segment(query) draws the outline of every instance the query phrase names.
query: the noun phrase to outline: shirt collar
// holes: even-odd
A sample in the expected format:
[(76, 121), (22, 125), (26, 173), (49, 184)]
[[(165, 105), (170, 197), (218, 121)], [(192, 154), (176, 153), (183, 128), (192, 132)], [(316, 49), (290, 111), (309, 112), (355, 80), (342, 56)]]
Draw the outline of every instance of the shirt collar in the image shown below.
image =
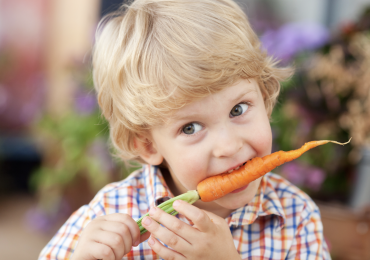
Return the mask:
[(275, 190), (273, 186), (269, 182), (266, 174), (262, 179), (259, 187), (256, 194), (250, 203), (234, 211), (230, 215), (226, 220), (230, 224), (228, 225), (240, 226), (252, 224), (257, 218), (270, 215), (276, 215), (278, 220), (277, 226), (279, 230), (284, 226), (286, 217), (284, 213), (283, 208), (279, 199), (278, 195)]
[[(231, 225), (239, 226), (251, 224), (260, 216), (277, 215), (279, 220), (278, 227), (280, 229), (284, 226), (286, 218), (279, 197), (271, 183), (270, 184), (266, 175), (262, 179), (260, 185), (256, 194), (250, 203), (232, 212), (225, 220)], [(159, 168), (157, 166), (147, 165), (143, 165), (143, 170), (145, 173), (145, 179), (147, 190), (147, 198), (150, 206), (157, 205), (174, 196), (168, 187)]]
[[(158, 166), (144, 165), (143, 171), (146, 178), (146, 187), (148, 188), (147, 193), (147, 200), (149, 203), (150, 207), (157, 206), (163, 202), (169, 199), (174, 197), (173, 193), (170, 191)], [(187, 218), (181, 214), (177, 214), (176, 217), (180, 219), (186, 223), (191, 224)]]
[(280, 199), (277, 193), (275, 188), (272, 184), (272, 183), (268, 181), (268, 178), (265, 174), (266, 183), (265, 181), (265, 186), (264, 199), (262, 205), (262, 211), (260, 212), (260, 216), (275, 215), (279, 217), (279, 229), (283, 228), (285, 224), (286, 216)]
[(158, 205), (163, 202), (170, 198), (174, 197), (172, 193), (169, 189), (166, 183), (160, 170), (157, 166), (147, 165), (143, 165), (143, 170), (145, 177), (145, 186), (147, 189), (147, 200), (149, 203), (150, 207), (155, 206), (153, 205)]

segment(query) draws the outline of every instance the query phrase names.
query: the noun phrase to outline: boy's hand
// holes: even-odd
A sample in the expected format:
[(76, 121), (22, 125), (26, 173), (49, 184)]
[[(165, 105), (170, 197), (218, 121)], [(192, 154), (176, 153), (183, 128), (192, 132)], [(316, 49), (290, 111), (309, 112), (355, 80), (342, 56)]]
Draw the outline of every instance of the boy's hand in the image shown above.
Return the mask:
[(151, 234), (145, 234), (141, 236), (139, 228), (135, 221), (127, 214), (116, 213), (104, 216), (98, 217), (89, 223), (83, 231), (71, 260), (94, 260), (98, 259), (111, 260), (118, 260), (120, 259), (131, 250), (132, 246), (136, 246), (141, 242), (147, 239)]
[[(160, 256), (165, 259), (241, 259), (234, 245), (232, 236), (226, 221), (220, 217), (212, 213), (200, 209), (183, 201), (174, 202), (174, 208), (180, 213), (192, 221), (195, 226), (191, 226), (165, 212), (158, 208), (151, 208), (149, 213), (151, 217), (147, 217), (143, 219), (142, 224), (152, 235), (148, 242), (152, 249)], [(166, 248), (154, 236), (173, 249)], [(160, 226), (157, 222), (161, 223), (164, 227)]]

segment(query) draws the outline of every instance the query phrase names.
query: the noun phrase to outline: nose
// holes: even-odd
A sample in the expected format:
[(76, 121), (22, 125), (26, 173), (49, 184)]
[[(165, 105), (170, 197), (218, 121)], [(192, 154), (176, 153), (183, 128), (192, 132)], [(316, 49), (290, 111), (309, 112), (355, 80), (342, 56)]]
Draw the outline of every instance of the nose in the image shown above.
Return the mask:
[(238, 136), (238, 135), (234, 129), (230, 127), (222, 127), (214, 139), (213, 154), (214, 156), (218, 158), (227, 157), (231, 157), (237, 153), (242, 147), (243, 143), (242, 138)]

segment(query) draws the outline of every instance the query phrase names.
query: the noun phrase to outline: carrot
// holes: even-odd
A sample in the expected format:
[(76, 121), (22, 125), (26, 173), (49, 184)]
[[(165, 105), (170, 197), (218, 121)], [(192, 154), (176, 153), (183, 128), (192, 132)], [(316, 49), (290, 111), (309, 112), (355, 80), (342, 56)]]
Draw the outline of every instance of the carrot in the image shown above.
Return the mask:
[(344, 145), (350, 142), (351, 138), (347, 143), (341, 143), (334, 141), (327, 140), (313, 141), (306, 143), (299, 149), (286, 152), (284, 151), (279, 151), (263, 157), (256, 157), (248, 161), (245, 165), (230, 173), (225, 173), (207, 178), (200, 182), (197, 186), (197, 190), (202, 201), (209, 202), (220, 198), (231, 192), (248, 184), (269, 172), (278, 166), (295, 159), (301, 156), (305, 152), (317, 146), (325, 144), (329, 142)]
[[(172, 205), (175, 200), (183, 200), (191, 204), (200, 199), (205, 202), (209, 202), (218, 199), (239, 188), (243, 187), (253, 181), (269, 172), (278, 166), (295, 159), (301, 156), (305, 152), (317, 146), (331, 142), (337, 144), (344, 145), (350, 142), (351, 138), (347, 143), (341, 143), (334, 141), (327, 140), (313, 141), (306, 143), (299, 149), (286, 152), (284, 151), (279, 151), (263, 157), (256, 157), (250, 160), (237, 170), (230, 173), (225, 173), (207, 178), (200, 182), (197, 186), (197, 190), (192, 190), (164, 202), (157, 207), (172, 215), (176, 215), (178, 213), (173, 209)], [(141, 224), (142, 219), (150, 214), (147, 213), (138, 220), (137, 223), (140, 229), (141, 234), (145, 233), (146, 229)]]

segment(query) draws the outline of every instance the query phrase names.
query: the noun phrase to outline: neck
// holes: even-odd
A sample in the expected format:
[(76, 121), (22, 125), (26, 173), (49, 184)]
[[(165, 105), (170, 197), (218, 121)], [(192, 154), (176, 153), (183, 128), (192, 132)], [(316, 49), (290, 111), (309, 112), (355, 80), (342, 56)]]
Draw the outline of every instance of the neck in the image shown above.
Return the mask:
[(185, 192), (182, 192), (178, 189), (176, 184), (175, 184), (174, 180), (171, 175), (170, 170), (169, 172), (168, 168), (162, 167), (160, 167), (161, 172), (164, 179), (168, 187), (172, 193), (175, 197)]

